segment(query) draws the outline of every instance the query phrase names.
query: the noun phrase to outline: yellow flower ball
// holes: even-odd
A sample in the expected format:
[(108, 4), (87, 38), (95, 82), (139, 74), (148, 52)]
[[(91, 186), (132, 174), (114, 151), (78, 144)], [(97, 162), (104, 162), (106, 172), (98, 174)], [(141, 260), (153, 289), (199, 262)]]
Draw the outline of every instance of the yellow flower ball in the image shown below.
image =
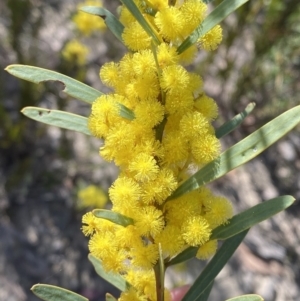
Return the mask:
[(191, 246), (200, 246), (202, 245), (208, 241), (211, 234), (211, 229), (209, 224), (205, 218), (201, 216), (193, 216), (191, 217), (187, 217), (186, 221), (183, 223), (181, 233), (182, 231), (182, 236), (186, 243)]
[(88, 48), (79, 41), (77, 40), (70, 40), (64, 47), (62, 51), (62, 55), (64, 59), (70, 62), (74, 62), (76, 64), (81, 65), (81, 66), (86, 64), (87, 60), (87, 56), (89, 52)]
[(213, 256), (216, 252), (218, 244), (217, 245), (217, 240), (212, 240), (207, 242), (201, 246), (200, 247), (197, 252), (196, 257), (197, 258), (202, 260), (206, 260)]
[(212, 51), (216, 49), (221, 42), (222, 40), (222, 29), (220, 25), (217, 25), (214, 27), (202, 37), (198, 40), (198, 44), (199, 44), (201, 48), (207, 51)]

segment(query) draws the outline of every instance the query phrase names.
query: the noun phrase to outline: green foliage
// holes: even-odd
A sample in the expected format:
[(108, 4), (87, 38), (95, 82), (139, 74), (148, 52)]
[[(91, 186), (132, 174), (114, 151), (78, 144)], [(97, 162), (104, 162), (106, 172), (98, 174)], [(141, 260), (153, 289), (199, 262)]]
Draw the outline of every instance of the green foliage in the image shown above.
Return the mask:
[(207, 301), (211, 292), (214, 282), (213, 280), (204, 290), (198, 298), (197, 300), (200, 301)]
[(233, 118), (229, 121), (223, 124), (223, 125), (216, 129), (215, 134), (217, 138), (220, 138), (227, 135), (228, 134), (238, 127), (248, 115), (252, 112), (255, 107), (255, 103), (251, 103), (249, 104), (248, 104), (244, 111), (238, 114)]
[(227, 224), (220, 226), (213, 230), (212, 234), (211, 239), (226, 239), (251, 227), (263, 221), (284, 210), (293, 204), (295, 200), (292, 196), (281, 196), (264, 202), (252, 207), (249, 209), (235, 216), (229, 220)]
[(104, 270), (102, 264), (100, 260), (93, 256), (94, 255), (89, 254), (88, 257), (89, 260), (93, 265), (97, 274), (111, 284), (121, 291), (124, 291), (130, 287), (130, 285), (124, 278), (119, 275), (107, 272)]
[[(70, 96), (88, 103), (92, 103), (103, 94), (99, 91), (83, 83), (62, 74), (49, 70), (32, 66), (16, 65), (10, 65), (5, 70), (16, 77), (38, 84), (47, 81), (56, 81), (62, 83), (64, 86), (63, 92)], [(41, 108), (27, 108), (23, 113), (29, 117), (38, 121), (63, 128), (68, 129), (74, 129), (74, 123), (77, 122), (79, 127), (77, 131), (90, 135), (89, 131), (83, 118), (79, 121), (77, 116), (77, 121), (72, 122), (71, 114), (67, 113), (63, 114), (64, 113), (54, 110), (45, 110)], [(133, 120), (135, 116), (133, 112), (122, 104), (119, 103), (120, 115), (121, 116), (129, 120)], [(47, 116), (46, 112), (52, 112)], [(38, 115), (40, 115), (40, 119)]]
[(102, 95), (103, 93), (85, 84), (67, 76), (54, 71), (44, 69), (36, 67), (31, 66), (15, 65), (10, 65), (5, 70), (11, 74), (17, 77), (37, 84), (46, 81), (56, 81), (62, 83), (64, 86), (63, 92), (64, 92), (68, 95), (91, 104), (95, 99)]
[(195, 257), (197, 253), (198, 249), (199, 248), (193, 247), (189, 247), (166, 263), (166, 267), (181, 263), (186, 261), (190, 259)]
[(133, 120), (135, 117), (135, 115), (133, 111), (132, 111), (128, 108), (122, 104), (119, 103), (120, 112), (119, 110), (119, 112), (120, 116), (129, 120)]
[(246, 230), (230, 238), (224, 242), (222, 246), (215, 255), (206, 266), (200, 275), (196, 280), (190, 289), (182, 300), (183, 301), (193, 301), (200, 300), (201, 296), (205, 291), (205, 290), (212, 282), (228, 261), (242, 241), (248, 232), (248, 230)]
[(244, 139), (228, 149), (217, 158), (206, 165), (191, 177), (178, 187), (169, 199), (172, 200), (186, 193), (201, 187), (201, 186), (221, 177), (230, 171), (254, 158), (285, 135), (297, 125), (300, 121), (300, 106), (298, 106), (282, 114), (265, 125)]
[(93, 210), (94, 217), (95, 215), (96, 217), (108, 220), (118, 225), (120, 225), (124, 227), (126, 227), (133, 224), (134, 223), (133, 219), (132, 219), (121, 214), (110, 210), (100, 209), (97, 209)]
[(80, 295), (68, 290), (55, 286), (44, 284), (35, 284), (31, 289), (35, 295), (45, 301), (88, 301), (88, 299)]
[(106, 299), (104, 300), (109, 301), (117, 301), (117, 299), (110, 294), (108, 292), (106, 295)]
[(87, 118), (82, 116), (62, 111), (45, 109), (41, 108), (31, 107), (23, 108), (21, 112), (26, 116), (37, 121), (50, 125), (70, 130), (76, 131), (82, 133), (86, 135), (91, 135), (88, 129), (87, 124)]
[(101, 7), (86, 6), (81, 8), (82, 11), (94, 15), (96, 15), (102, 18), (107, 26), (119, 41), (123, 42), (122, 38), (122, 34), (124, 29), (124, 27), (122, 24), (112, 13), (105, 9)]

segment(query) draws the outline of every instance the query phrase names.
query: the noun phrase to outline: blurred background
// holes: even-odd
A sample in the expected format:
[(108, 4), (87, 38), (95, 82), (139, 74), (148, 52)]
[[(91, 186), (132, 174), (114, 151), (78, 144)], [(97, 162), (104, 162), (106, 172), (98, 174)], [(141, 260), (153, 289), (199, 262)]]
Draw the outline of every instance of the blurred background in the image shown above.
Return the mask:
[[(16, 79), (3, 70), (8, 64), (25, 64), (54, 70), (78, 79), (104, 92), (108, 91), (99, 80), (99, 68), (106, 62), (119, 60), (125, 52), (124, 47), (106, 30), (99, 23), (98, 29), (83, 33), (76, 23), (77, 5), (81, 2), (76, 0), (1, 0), (0, 5), (0, 165), (0, 301), (32, 301), (39, 300), (29, 291), (33, 284), (42, 283), (57, 285), (84, 295), (92, 301), (103, 300), (107, 291), (118, 297), (118, 291), (100, 279), (87, 259), (87, 240), (81, 232), (81, 216), (94, 205), (82, 199), (82, 191), (91, 184), (103, 190), (104, 199), (108, 188), (117, 176), (117, 169), (111, 164), (104, 162), (97, 153), (102, 141), (75, 133), (40, 124), (23, 116), (19, 111), (26, 106), (38, 106), (51, 109), (58, 109), (88, 116), (90, 109), (88, 105), (72, 99), (63, 93), (61, 84), (50, 82), (37, 85)], [(296, 0), (251, 0), (223, 22), (224, 37), (221, 46), (212, 53), (199, 53), (191, 70), (199, 73), (204, 79), (206, 93), (218, 102), (220, 114), (215, 126), (219, 126), (244, 109), (251, 102), (256, 102), (256, 108), (238, 129), (222, 139), (224, 150), (285, 111), (300, 103), (300, 2)], [(296, 199), (295, 205), (271, 219), (251, 229), (244, 242), (217, 279), (210, 300), (219, 301), (245, 293), (257, 293), (262, 295), (266, 301), (299, 301), (300, 291), (300, 129), (299, 125), (292, 132), (251, 162), (233, 171), (210, 186), (214, 191), (231, 199), (237, 212), (274, 197), (285, 194), (293, 195)], [(205, 263), (193, 260), (167, 271), (167, 284), (170, 288), (192, 282), (203, 268)], [(102, 5), (116, 13), (119, 1), (106, 0)]]

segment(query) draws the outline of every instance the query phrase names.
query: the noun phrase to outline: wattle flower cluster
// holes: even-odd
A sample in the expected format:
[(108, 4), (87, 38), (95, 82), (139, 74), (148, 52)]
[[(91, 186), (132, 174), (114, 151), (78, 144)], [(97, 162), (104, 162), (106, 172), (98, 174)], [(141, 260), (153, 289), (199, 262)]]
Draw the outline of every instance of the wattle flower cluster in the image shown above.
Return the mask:
[[(127, 291), (122, 293), (119, 300), (125, 301), (144, 300), (156, 300), (156, 287), (153, 267), (158, 263), (160, 245), (165, 262), (190, 246), (199, 247), (197, 258), (206, 259), (216, 252), (217, 242), (209, 240), (212, 230), (219, 225), (224, 223), (233, 215), (232, 206), (226, 198), (214, 195), (210, 190), (204, 187), (184, 195), (174, 200), (167, 200), (181, 182), (188, 177), (190, 168), (199, 168), (217, 157), (220, 153), (220, 143), (216, 137), (211, 123), (217, 116), (217, 107), (213, 99), (209, 98), (202, 90), (202, 78), (198, 75), (187, 71), (183, 66), (193, 59), (197, 46), (191, 47), (180, 55), (175, 51), (178, 46), (204, 19), (207, 6), (199, 0), (173, 1), (161, 0), (135, 1), (136, 4), (157, 36), (160, 42), (155, 44), (149, 36), (125, 7), (121, 8), (120, 20), (125, 27), (123, 34), (124, 43), (132, 51), (124, 56), (119, 63), (108, 63), (103, 66), (100, 72), (101, 81), (112, 88), (113, 92), (98, 98), (93, 104), (89, 122), (89, 129), (94, 136), (104, 139), (104, 144), (100, 150), (101, 156), (109, 161), (114, 161), (120, 170), (120, 174), (109, 190), (113, 211), (130, 218), (133, 222), (126, 226), (117, 225), (109, 221), (97, 218), (90, 212), (83, 217), (83, 233), (90, 236), (89, 247), (91, 253), (102, 261), (104, 268), (108, 271), (122, 275), (132, 285)], [(218, 25), (205, 35), (199, 42), (199, 46), (208, 50), (215, 49), (221, 40), (221, 29)], [(167, 291), (164, 299), (169, 300)]]

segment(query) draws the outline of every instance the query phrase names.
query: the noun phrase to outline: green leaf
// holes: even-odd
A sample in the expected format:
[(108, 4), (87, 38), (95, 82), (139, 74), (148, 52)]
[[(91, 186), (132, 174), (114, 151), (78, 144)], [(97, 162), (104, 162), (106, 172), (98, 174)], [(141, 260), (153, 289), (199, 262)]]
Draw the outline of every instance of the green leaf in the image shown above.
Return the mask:
[(44, 284), (35, 284), (31, 289), (35, 295), (43, 300), (48, 301), (88, 301), (88, 299), (78, 294), (68, 290), (55, 286)]
[(169, 200), (174, 199), (186, 193), (196, 189), (203, 185), (221, 177), (230, 171), (252, 159), (277, 141), (295, 127), (300, 121), (300, 106), (297, 106), (280, 115), (244, 139), (228, 149), (217, 158), (209, 163), (180, 185), (169, 198)]
[(126, 227), (130, 225), (134, 224), (134, 220), (121, 214), (110, 210), (100, 209), (96, 209), (92, 211), (95, 217), (96, 215), (96, 217), (108, 220), (116, 224)]
[(106, 272), (103, 267), (101, 261), (92, 255), (90, 253), (88, 256), (89, 261), (93, 264), (93, 265), (97, 274), (104, 279), (110, 283), (114, 286), (121, 291), (124, 291), (129, 289), (130, 285), (121, 275), (112, 273), (110, 272)]
[(228, 238), (263, 221), (284, 210), (293, 204), (295, 200), (292, 196), (281, 196), (269, 200), (252, 207), (245, 211), (241, 213), (236, 215), (230, 219), (228, 224), (219, 226), (213, 230), (210, 240), (219, 239), (223, 240)]
[(182, 301), (197, 301), (201, 300), (201, 296), (205, 291), (205, 290), (214, 280), (233, 254), (244, 238), (249, 230), (245, 230), (245, 231), (238, 234), (230, 238), (224, 242), (222, 246), (211, 260), (206, 266), (201, 273), (185, 296), (183, 297)]
[[(66, 86), (63, 90), (66, 94), (89, 103), (92, 104), (94, 100), (103, 95), (103, 93), (93, 88), (74, 79), (69, 77), (53, 71), (35, 67), (23, 65), (10, 65), (5, 69), (11, 74), (19, 78), (30, 81), (34, 83), (40, 83), (46, 81), (56, 81), (60, 82)], [(129, 109), (122, 104), (119, 103), (120, 111), (120, 116), (129, 120), (133, 120), (135, 117), (134, 112)]]
[(129, 120), (131, 120), (135, 119), (135, 115), (134, 112), (122, 104), (120, 103), (118, 103), (120, 109), (119, 114), (120, 116)]
[(105, 297), (106, 299), (104, 300), (109, 301), (117, 301), (117, 299), (115, 297), (108, 293), (106, 293)]
[(192, 33), (188, 38), (186, 38), (178, 48), (177, 51), (180, 54), (186, 50), (191, 46), (197, 42), (199, 38), (203, 36), (215, 26), (225, 19), (226, 17), (237, 9), (249, 0), (224, 0), (221, 4), (216, 7), (205, 19)]
[(244, 295), (228, 299), (225, 301), (264, 301), (264, 300), (261, 296), (253, 294), (248, 294), (250, 295)]
[(166, 267), (184, 262), (196, 256), (198, 249), (197, 247), (189, 247), (165, 264)]
[(231, 132), (240, 125), (247, 116), (252, 112), (255, 107), (255, 103), (251, 102), (253, 103), (248, 104), (244, 111), (243, 111), (237, 115), (229, 121), (225, 123), (220, 127), (217, 129), (216, 130), (215, 134), (218, 139), (230, 133)]
[(75, 131), (88, 135), (92, 135), (91, 134), (87, 126), (87, 118), (82, 116), (62, 111), (56, 110), (51, 110), (42, 108), (34, 107), (24, 107), (21, 112), (26, 116), (37, 121), (50, 125), (57, 126), (57, 127)]
[(23, 65), (11, 65), (5, 68), (5, 70), (14, 76), (37, 84), (46, 81), (57, 81), (61, 83), (65, 86), (63, 90), (66, 94), (71, 96), (75, 98), (86, 102), (91, 104), (96, 99), (103, 94), (103, 93), (85, 84), (74, 79), (54, 71), (49, 70), (31, 66)]
[(139, 9), (136, 5), (133, 0), (121, 0), (121, 1), (124, 5), (131, 13), (146, 32), (153, 40), (155, 44), (159, 45), (160, 44), (160, 40), (159, 39), (156, 35), (152, 28), (142, 14)]
[(80, 9), (81, 10), (90, 14), (100, 16), (104, 21), (107, 26), (116, 37), (123, 43), (122, 36), (122, 35), (124, 28), (123, 24), (109, 11), (101, 7), (89, 6), (85, 6)]
[(211, 292), (214, 282), (213, 280), (205, 289), (201, 295), (200, 296), (198, 300), (199, 301), (207, 301)]

